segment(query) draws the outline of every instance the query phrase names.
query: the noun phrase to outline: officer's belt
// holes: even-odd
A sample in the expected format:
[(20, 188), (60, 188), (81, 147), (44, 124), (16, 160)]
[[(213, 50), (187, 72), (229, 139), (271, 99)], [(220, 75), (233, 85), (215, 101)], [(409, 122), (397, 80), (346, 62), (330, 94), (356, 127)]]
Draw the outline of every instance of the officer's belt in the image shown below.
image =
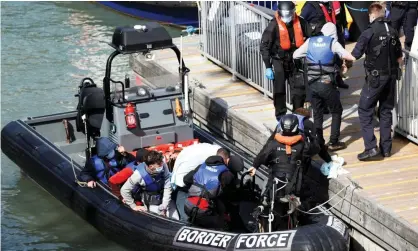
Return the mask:
[(366, 70), (366, 74), (369, 75), (376, 77), (379, 76), (383, 75), (385, 76), (392, 75), (396, 75), (398, 70), (395, 68), (396, 69), (386, 70), (371, 70), (373, 71)]

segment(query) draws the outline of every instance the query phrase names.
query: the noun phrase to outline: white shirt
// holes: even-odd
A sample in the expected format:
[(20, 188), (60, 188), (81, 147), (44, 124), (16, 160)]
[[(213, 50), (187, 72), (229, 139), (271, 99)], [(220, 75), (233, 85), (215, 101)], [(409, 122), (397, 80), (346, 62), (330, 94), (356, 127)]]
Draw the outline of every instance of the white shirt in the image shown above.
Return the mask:
[(185, 185), (183, 181), (184, 176), (201, 164), (205, 162), (206, 159), (211, 156), (216, 155), (217, 151), (221, 148), (220, 146), (206, 143), (198, 143), (200, 144), (191, 145), (183, 149), (178, 155), (173, 168), (171, 180), (172, 184), (180, 187), (184, 187)]

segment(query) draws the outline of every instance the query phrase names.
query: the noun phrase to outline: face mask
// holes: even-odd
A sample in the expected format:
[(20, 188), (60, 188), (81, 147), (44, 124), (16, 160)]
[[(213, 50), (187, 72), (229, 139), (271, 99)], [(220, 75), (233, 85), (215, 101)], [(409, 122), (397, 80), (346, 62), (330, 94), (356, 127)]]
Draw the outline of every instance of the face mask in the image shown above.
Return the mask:
[(280, 11), (279, 9), (279, 13), (282, 21), (286, 23), (290, 23), (292, 21), (293, 17), (293, 12), (288, 10), (282, 10)]
[(114, 158), (115, 154), (115, 152), (113, 149), (106, 157), (107, 159), (111, 159)]
[(109, 161), (109, 165), (113, 167), (117, 166), (117, 161), (114, 159), (113, 159)]
[(163, 170), (163, 166), (159, 166), (161, 167), (155, 168), (155, 173), (161, 173)]

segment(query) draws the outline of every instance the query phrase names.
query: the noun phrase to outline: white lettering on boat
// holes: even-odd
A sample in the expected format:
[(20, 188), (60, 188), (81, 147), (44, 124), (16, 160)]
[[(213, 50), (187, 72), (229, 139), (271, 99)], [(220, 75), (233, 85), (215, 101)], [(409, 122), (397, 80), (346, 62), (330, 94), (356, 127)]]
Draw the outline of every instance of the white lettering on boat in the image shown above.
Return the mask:
[(264, 249), (276, 249), (280, 248), (280, 250), (291, 250), (292, 243), (296, 230), (292, 230), (290, 231), (285, 231), (269, 233), (251, 234), (242, 234), (238, 236), (235, 246), (235, 250), (256, 250), (261, 248)]
[(189, 227), (183, 227), (177, 232), (172, 245), (200, 249), (210, 250), (217, 249), (226, 250), (231, 240), (237, 235), (235, 234), (215, 231), (195, 228)]

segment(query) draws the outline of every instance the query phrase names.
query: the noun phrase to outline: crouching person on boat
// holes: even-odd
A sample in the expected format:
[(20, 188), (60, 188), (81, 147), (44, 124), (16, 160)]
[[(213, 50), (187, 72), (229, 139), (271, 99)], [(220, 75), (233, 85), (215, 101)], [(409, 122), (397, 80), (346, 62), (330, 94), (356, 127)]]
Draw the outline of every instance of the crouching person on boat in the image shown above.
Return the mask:
[[(269, 177), (263, 197), (262, 205), (257, 210), (271, 213), (275, 212), (279, 215), (273, 215), (275, 220), (273, 230), (288, 228), (288, 217), (281, 217), (286, 215), (290, 216), (301, 203), (299, 198), (303, 172), (308, 164), (306, 160), (319, 153), (321, 148), (315, 139), (310, 133), (306, 133), (304, 126), (305, 117), (293, 114), (287, 114), (281, 118), (278, 127), (272, 136), (254, 160), (253, 167), (249, 170), (251, 175), (255, 175), (255, 170), (262, 165), (269, 166)], [(331, 157), (326, 153), (328, 160), (331, 161)], [(270, 207), (274, 204), (274, 210)], [(288, 203), (288, 207), (284, 203)]]
[(92, 156), (86, 163), (86, 164), (80, 175), (80, 180), (87, 183), (88, 187), (92, 188), (96, 187), (96, 181), (100, 181), (107, 185), (109, 178), (118, 172), (123, 168), (130, 162), (134, 160), (134, 156), (125, 151), (124, 146), (119, 146), (106, 137), (100, 137), (96, 142), (96, 150), (97, 154)]
[(149, 153), (149, 151), (145, 149), (142, 148), (136, 151), (136, 153), (135, 160), (131, 162), (124, 168), (109, 178), (109, 186), (111, 189), (112, 193), (120, 198), (121, 198), (120, 190), (122, 185), (123, 185), (139, 166), (144, 162), (144, 158), (147, 153)]
[[(136, 211), (148, 211), (170, 217), (178, 220), (179, 218), (174, 202), (172, 202), (171, 197), (172, 189), (170, 181), (170, 173), (166, 165), (163, 160), (163, 155), (156, 151), (150, 151), (145, 154), (143, 163), (139, 164), (132, 175), (121, 188), (121, 196), (126, 204)], [(136, 205), (134, 197), (137, 198), (139, 197), (143, 205)]]
[(225, 206), (224, 200), (222, 200), (221, 195), (228, 190), (232, 190), (236, 189), (235, 183), (236, 179), (236, 172), (237, 172), (243, 169), (243, 162), (235, 159), (240, 157), (234, 156), (230, 156), (228, 159), (228, 164), (225, 163), (225, 159), (219, 155), (217, 155), (208, 157), (205, 162), (197, 167), (195, 170), (187, 174), (183, 179), (185, 184), (190, 187), (184, 208), (185, 212), (188, 216), (190, 222), (201, 227), (224, 230), (225, 222), (225, 214), (227, 210)]

